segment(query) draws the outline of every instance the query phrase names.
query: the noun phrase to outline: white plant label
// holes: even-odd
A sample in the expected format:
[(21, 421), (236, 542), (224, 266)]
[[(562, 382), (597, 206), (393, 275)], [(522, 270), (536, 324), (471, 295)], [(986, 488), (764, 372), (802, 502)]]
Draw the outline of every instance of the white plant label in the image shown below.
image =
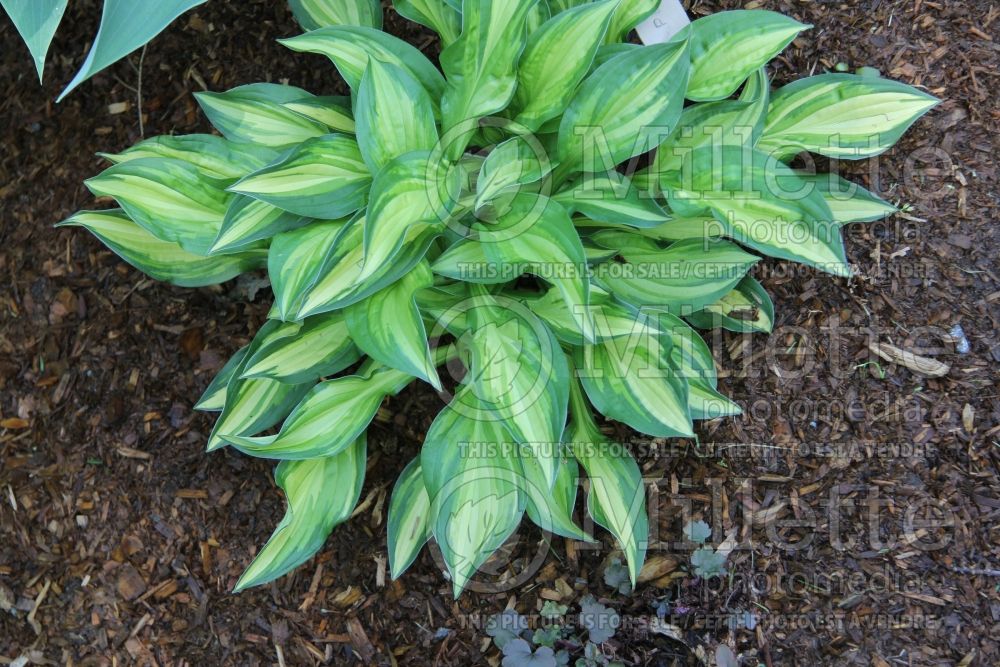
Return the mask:
[(642, 42), (647, 45), (666, 42), (679, 32), (691, 22), (684, 9), (680, 0), (662, 0), (659, 8), (648, 18), (637, 26), (636, 30)]

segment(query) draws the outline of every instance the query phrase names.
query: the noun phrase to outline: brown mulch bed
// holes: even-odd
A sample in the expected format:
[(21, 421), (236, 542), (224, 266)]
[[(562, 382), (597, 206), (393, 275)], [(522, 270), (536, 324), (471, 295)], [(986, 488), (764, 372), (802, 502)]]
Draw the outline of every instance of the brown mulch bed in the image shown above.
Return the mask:
[[(754, 5), (781, 10), (813, 25), (772, 68), (777, 84), (815, 72), (870, 65), (899, 80), (924, 87), (945, 100), (893, 150), (871, 163), (840, 165), (843, 173), (909, 208), (888, 222), (848, 229), (848, 250), (861, 275), (846, 281), (769, 262), (759, 274), (777, 304), (777, 329), (771, 337), (722, 334), (712, 340), (726, 391), (744, 406), (746, 415), (703, 426), (700, 442), (642, 443), (644, 474), (657, 482), (650, 510), (660, 545), (651, 549), (657, 577), (624, 596), (603, 582), (614, 544), (603, 531), (601, 549), (584, 549), (557, 538), (539, 568), (529, 567), (541, 536), (525, 526), (493, 580), (494, 587), (512, 572), (527, 572), (528, 583), (500, 593), (467, 593), (456, 601), (430, 552), (397, 582), (384, 581), (386, 494), (442, 402), (418, 386), (387, 402), (372, 429), (362, 509), (298, 572), (261, 589), (231, 595), (235, 580), (280, 519), (284, 506), (267, 463), (231, 452), (203, 453), (211, 421), (190, 408), (217, 368), (265, 319), (268, 302), (252, 281), (235, 281), (214, 289), (184, 290), (150, 281), (117, 260), (88, 234), (51, 225), (92, 202), (81, 181), (103, 168), (96, 151), (119, 151), (140, 139), (136, 95), (138, 54), (97, 77), (58, 106), (51, 102), (82, 57), (95, 23), (93, 2), (72, 2), (42, 89), (9, 21), (0, 22), (0, 486), (0, 665), (25, 656), (38, 665), (499, 664), (474, 617), (512, 606), (527, 615), (553, 597), (573, 607), (589, 592), (620, 612), (625, 624), (604, 649), (628, 665), (694, 664), (726, 643), (749, 665), (1000, 665), (1000, 514), (997, 365), (1000, 360), (1000, 213), (998, 80), (1000, 8), (995, 3), (868, 0), (861, 2), (691, 2), (694, 14)], [(211, 2), (181, 20), (150, 45), (141, 68), (145, 135), (209, 131), (190, 93), (263, 80), (285, 80), (318, 93), (345, 92), (334, 69), (323, 58), (294, 55), (273, 41), (298, 30), (283, 2)], [(686, 574), (686, 553), (673, 544), (690, 512), (714, 525), (716, 541), (735, 540), (727, 578), (706, 581)], [(946, 376), (932, 380), (872, 356), (868, 344), (882, 342), (935, 357), (952, 367)], [(432, 37), (388, 12), (390, 30), (424, 49), (435, 50)], [(971, 350), (961, 354), (951, 331), (960, 324)]]

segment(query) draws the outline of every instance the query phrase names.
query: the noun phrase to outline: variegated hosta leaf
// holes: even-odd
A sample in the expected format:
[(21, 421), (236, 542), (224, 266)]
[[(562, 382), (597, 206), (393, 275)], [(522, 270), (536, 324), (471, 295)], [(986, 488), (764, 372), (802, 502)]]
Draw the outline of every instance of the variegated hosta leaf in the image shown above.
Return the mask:
[(591, 0), (547, 0), (552, 15), (556, 15), (556, 14), (578, 6), (587, 4), (591, 2)]
[(685, 108), (673, 133), (658, 149), (650, 171), (654, 174), (673, 169), (680, 169), (696, 148), (709, 144), (717, 147), (725, 145), (750, 148), (756, 143), (763, 131), (769, 100), (769, 82), (763, 68), (750, 76), (738, 100), (727, 99), (718, 101), (694, 104)]
[(59, 225), (85, 227), (127, 263), (156, 279), (185, 287), (197, 287), (221, 283), (249, 270), (260, 268), (267, 263), (267, 249), (250, 249), (242, 253), (207, 257), (190, 253), (175, 243), (161, 240), (133, 221), (122, 210), (80, 211)]
[(572, 417), (564, 440), (575, 458), (585, 469), (589, 478), (588, 511), (595, 521), (614, 535), (626, 556), (631, 580), (634, 587), (645, 557), (648, 539), (648, 520), (646, 510), (646, 492), (638, 465), (622, 445), (617, 445), (607, 440), (594, 423), (590, 409), (578, 385), (575, 381), (572, 385)]
[(222, 180), (236, 180), (274, 161), (278, 155), (277, 151), (267, 147), (254, 144), (233, 142), (221, 137), (205, 134), (194, 134), (178, 136), (160, 136), (147, 139), (118, 154), (98, 154), (115, 164), (143, 158), (171, 158), (190, 163), (207, 176)]
[(557, 455), (555, 479), (551, 483), (545, 477), (542, 467), (534, 456), (526, 456), (523, 451), (520, 459), (525, 481), (523, 487), (526, 494), (526, 512), (531, 521), (544, 530), (571, 539), (586, 541), (593, 541), (592, 537), (575, 524), (572, 517), (577, 495), (579, 474), (577, 461)]
[(606, 41), (611, 42), (618, 42), (627, 41), (628, 33), (640, 23), (650, 16), (660, 6), (661, 0), (621, 0), (615, 12), (608, 30)]
[(305, 31), (310, 31), (330, 26), (347, 25), (363, 26), (381, 29), (383, 20), (381, 4), (379, 0), (289, 0), (289, 4), (296, 19)]
[(897, 208), (864, 188), (835, 174), (816, 174), (812, 175), (799, 173), (801, 178), (816, 187), (829, 207), (833, 215), (833, 221), (841, 225), (854, 222), (868, 222), (882, 219), (897, 212)]
[(372, 184), (364, 229), (364, 265), (360, 278), (367, 278), (386, 268), (387, 263), (400, 251), (408, 234), (427, 229), (442, 229), (457, 198), (460, 172), (434, 154), (423, 152), (413, 152), (396, 158), (377, 173)]
[(434, 260), (431, 268), (435, 274), (466, 283), (483, 284), (500, 284), (509, 282), (520, 274), (520, 267), (501, 267), (493, 263), (487, 256), (483, 245), (474, 241), (462, 240), (450, 246)]
[(348, 226), (348, 220), (316, 222), (305, 227), (277, 235), (272, 242), (268, 258), (268, 272), (275, 299), (275, 307), (278, 317), (283, 320), (295, 320), (309, 289), (319, 280), (336, 245), (337, 240)]
[(586, 174), (575, 182), (564, 187), (553, 199), (563, 205), (570, 214), (579, 213), (594, 221), (614, 225), (627, 225), (639, 228), (657, 227), (670, 218), (647, 192), (641, 192), (628, 177), (615, 171), (604, 173)]
[(717, 391), (717, 375), (711, 351), (697, 332), (681, 319), (665, 311), (658, 312), (653, 309), (647, 309), (650, 318), (671, 342), (669, 357), (671, 368), (688, 383), (688, 405), (692, 419), (705, 420), (741, 414), (742, 410), (738, 405)]
[(249, 344), (236, 351), (212, 380), (194, 407), (195, 410), (210, 412), (220, 412), (224, 409), (228, 384), (235, 376), (237, 369), (241, 367), (249, 350)]
[(353, 213), (364, 206), (372, 176), (366, 166), (356, 141), (347, 135), (331, 134), (306, 140), (283, 156), (280, 160), (245, 177), (229, 189), (234, 192), (244, 194), (300, 216), (325, 219), (336, 219)]
[[(500, 422), (474, 418), (466, 407), (475, 404), (470, 388), (460, 390), (451, 404), (438, 414), (426, 435), (420, 457), (424, 483), (431, 503), (430, 520), (432, 533), (441, 551), (453, 582), (454, 596), (458, 597), (480, 565), (514, 532), (520, 522), (525, 506), (524, 482), (515, 446), (511, 443)], [(487, 410), (481, 407), (476, 413), (482, 414)]]
[(387, 543), (391, 578), (397, 579), (408, 569), (431, 536), (430, 517), (430, 501), (424, 484), (419, 455), (407, 465), (397, 480), (392, 491), (387, 522)]
[(506, 212), (493, 224), (476, 226), (480, 244), (488, 260), (498, 267), (523, 267), (523, 271), (537, 275), (558, 288), (571, 311), (577, 319), (580, 330), (589, 340), (593, 335), (592, 324), (586, 310), (589, 299), (589, 280), (587, 275), (586, 260), (580, 239), (569, 216), (560, 204), (540, 195), (520, 194), (512, 199)]
[(272, 333), (281, 330), (281, 322), (270, 320), (261, 327), (248, 349), (245, 358), (236, 368), (232, 379), (227, 387), (225, 405), (208, 439), (207, 451), (213, 451), (226, 445), (225, 437), (254, 435), (276, 424), (286, 417), (292, 409), (313, 385), (313, 383), (289, 384), (270, 379), (242, 378), (247, 363), (256, 353), (264, 342), (273, 339)]
[(293, 460), (308, 459), (335, 455), (347, 448), (364, 433), (385, 397), (397, 393), (412, 381), (412, 377), (395, 370), (368, 366), (367, 370), (362, 370), (360, 374), (337, 378), (315, 385), (294, 408), (276, 435), (257, 437), (226, 436), (225, 440), (242, 452), (256, 457)]
[(414, 151), (429, 151), (435, 148), (438, 138), (431, 98), (421, 84), (402, 67), (372, 58), (362, 77), (356, 97), (355, 112), (358, 140), (363, 157), (371, 172), (375, 174), (395, 158)]
[(261, 240), (268, 239), (278, 234), (298, 228), (310, 223), (310, 219), (290, 213), (265, 202), (240, 194), (231, 203), (227, 211), (222, 225), (210, 251), (214, 254), (236, 251)]
[(748, 275), (737, 285), (735, 289), (701, 311), (687, 316), (688, 320), (695, 326), (705, 329), (721, 327), (734, 332), (770, 333), (774, 323), (774, 306), (769, 296), (760, 283)]
[(241, 378), (267, 378), (293, 384), (309, 382), (338, 373), (357, 361), (361, 355), (351, 338), (344, 315), (338, 312), (315, 316), (299, 322), (281, 323), (276, 330), (262, 341), (254, 354), (245, 365)]
[(464, 381), (473, 391), (460, 395), (472, 399), (468, 404), (455, 400), (452, 409), (465, 409), (473, 419), (497, 420), (510, 434), (515, 442), (526, 445), (533, 451), (548, 487), (554, 482), (556, 459), (554, 449), (563, 432), (567, 415), (569, 372), (558, 342), (548, 327), (517, 300), (488, 294), (484, 288), (477, 288), (471, 303), (461, 305), (470, 328), (458, 341), (469, 352), (469, 373)]
[(340, 96), (311, 96), (306, 98), (283, 103), (284, 107), (310, 119), (325, 124), (331, 133), (354, 133), (356, 128), (352, 110), (350, 97)]
[(578, 85), (588, 73), (598, 48), (607, 30), (612, 15), (620, 0), (605, 0), (601, 2), (586, 4), (557, 14), (530, 35), (517, 65), (517, 86), (511, 108), (516, 113), (515, 120), (532, 130), (537, 130), (547, 121), (560, 115), (571, 101)]
[[(440, 62), (447, 79), (447, 87), (442, 102), (443, 126), (448, 134), (445, 149), (451, 159), (456, 159), (462, 154), (475, 125), (471, 121), (501, 111), (511, 100), (517, 83), (515, 66), (525, 44), (526, 16), (538, 0), (508, 0), (502, 3), (489, 0), (464, 0), (462, 7), (462, 32), (460, 38), (441, 52)], [(453, 130), (459, 134), (451, 136)]]
[(730, 96), (749, 76), (776, 56), (802, 31), (812, 27), (778, 13), (764, 10), (737, 10), (716, 13), (696, 20), (690, 26), (690, 45), (691, 71), (686, 97), (695, 101), (720, 100)]
[(366, 443), (363, 435), (350, 447), (335, 456), (299, 461), (283, 461), (276, 467), (275, 482), (284, 491), (288, 504), (286, 514), (267, 543), (241, 577), (233, 592), (269, 582), (298, 567), (320, 550), (333, 528), (350, 517), (360, 497), (365, 474), (366, 454)]
[(599, 67), (583, 81), (562, 118), (558, 131), (557, 160), (581, 172), (606, 172), (621, 162), (647, 151), (659, 144), (672, 130), (680, 116), (688, 74), (687, 41), (646, 46), (617, 55)]
[[(657, 329), (648, 322), (646, 317), (639, 312), (611, 298), (609, 294), (600, 288), (592, 286), (589, 310), (594, 324), (595, 340), (600, 341), (613, 338), (648, 335), (656, 335)], [(579, 330), (577, 321), (556, 289), (552, 288), (540, 298), (527, 300), (527, 304), (535, 314), (542, 318), (560, 341), (577, 347), (587, 343)]]
[(190, 163), (171, 158), (142, 158), (115, 165), (85, 183), (94, 195), (113, 197), (130, 218), (161, 240), (175, 243), (188, 252), (198, 255), (207, 255), (213, 245), (233, 196), (224, 190), (226, 183), (206, 176)]
[(352, 90), (357, 91), (363, 74), (368, 65), (369, 59), (374, 59), (399, 66), (409, 71), (424, 87), (435, 102), (441, 98), (445, 87), (444, 79), (441, 73), (419, 50), (398, 38), (376, 29), (356, 26), (335, 26), (317, 30), (279, 42), (295, 51), (321, 54), (330, 58)]
[[(397, 12), (403, 17), (432, 29), (439, 34), (443, 47), (447, 47), (459, 38), (462, 26), (462, 17), (460, 9), (455, 8), (448, 0), (393, 0), (392, 3)], [(459, 8), (462, 4), (457, 2)]]
[(516, 193), (521, 186), (537, 182), (549, 173), (553, 167), (543, 146), (532, 136), (526, 137), (513, 137), (496, 146), (487, 157), (480, 170), (478, 179), (475, 205), (477, 209), (502, 194)]
[[(663, 250), (656, 242), (633, 235), (613, 235), (607, 232), (600, 232), (590, 237), (607, 247), (616, 249), (625, 262), (610, 261), (593, 268), (592, 281), (622, 300), (635, 306), (657, 306), (679, 314), (686, 314), (700, 310), (731, 290), (759, 259), (730, 242), (705, 239), (693, 239), (675, 242)], [(623, 238), (634, 245), (626, 246), (619, 243)]]
[(663, 172), (660, 183), (668, 194), (668, 201), (673, 209), (690, 208), (695, 212), (710, 211), (733, 239), (769, 256), (797, 261), (840, 276), (850, 276), (839, 225), (833, 222), (833, 215), (821, 193), (774, 157), (759, 151), (730, 146), (717, 147), (706, 145), (695, 150), (682, 172)]
[(348, 307), (364, 299), (393, 283), (410, 271), (424, 257), (439, 231), (434, 227), (414, 228), (409, 229), (403, 238), (399, 252), (388, 262), (369, 276), (362, 275), (364, 255), (361, 239), (361, 230), (364, 225), (364, 217), (353, 223), (343, 242), (343, 250), (339, 247), (320, 277), (308, 291), (298, 312), (298, 318)]
[(434, 279), (430, 268), (426, 261), (422, 261), (399, 280), (368, 297), (346, 308), (344, 312), (351, 337), (368, 356), (383, 364), (424, 380), (440, 391), (441, 385), (430, 350), (423, 321), (414, 297), (418, 291), (433, 285)]
[(290, 146), (314, 137), (321, 136), (329, 132), (325, 125), (286, 108), (285, 104), (304, 100), (312, 96), (302, 88), (266, 83), (258, 83), (240, 86), (223, 93), (201, 92), (195, 93), (195, 97), (212, 124), (229, 140), (279, 148)]
[(631, 43), (605, 43), (599, 47), (591, 67), (591, 71), (594, 71), (614, 57), (627, 52), (634, 52), (640, 50), (645, 47), (641, 44)]
[(798, 80), (776, 91), (772, 96), (766, 124), (758, 149), (775, 154), (782, 158), (789, 158), (802, 151), (809, 151), (828, 156), (846, 159), (861, 159), (880, 154), (892, 146), (913, 123), (940, 102), (934, 96), (902, 83), (878, 77), (849, 74), (823, 74)]
[(639, 432), (655, 437), (693, 437), (692, 419), (688, 405), (688, 384), (671, 366), (669, 360), (669, 339), (637, 335), (603, 340), (599, 343), (574, 348), (576, 370), (593, 406), (608, 418), (623, 422)]

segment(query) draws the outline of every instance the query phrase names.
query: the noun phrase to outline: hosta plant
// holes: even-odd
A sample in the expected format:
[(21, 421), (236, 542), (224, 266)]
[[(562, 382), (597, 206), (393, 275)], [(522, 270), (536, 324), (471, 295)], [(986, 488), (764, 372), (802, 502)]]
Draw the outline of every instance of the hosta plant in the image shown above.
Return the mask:
[(739, 407), (718, 392), (713, 357), (697, 329), (770, 330), (774, 306), (750, 271), (763, 256), (798, 262), (838, 276), (850, 276), (840, 233), (842, 224), (885, 217), (894, 207), (837, 177), (805, 173), (794, 160), (802, 151), (855, 160), (885, 151), (936, 99), (918, 90), (869, 74), (819, 74), (772, 91), (763, 66), (808, 26), (769, 11), (734, 11), (701, 18), (667, 43), (639, 46), (622, 40), (658, 3), (633, 0), (569, 1), (416, 0), (395, 2), (397, 12), (437, 30), (443, 45), (439, 67), (416, 48), (376, 28), (350, 25), (321, 28), (283, 42), (292, 50), (327, 56), (351, 89), (350, 97), (316, 96), (293, 86), (260, 83), (197, 97), (219, 134), (152, 138), (108, 159), (115, 164), (86, 184), (95, 195), (113, 197), (121, 208), (77, 213), (65, 223), (86, 227), (127, 262), (156, 278), (192, 288), (266, 268), (274, 299), (268, 320), (210, 383), (196, 409), (220, 413), (206, 446), (279, 461), (274, 478), (287, 496), (288, 513), (237, 584), (239, 589), (273, 580), (312, 557), (335, 525), (350, 517), (361, 492), (366, 462), (366, 429), (384, 400), (413, 382), (429, 384), (449, 401), (430, 426), (418, 455), (402, 469), (387, 514), (391, 573), (398, 578), (430, 538), (439, 546), (457, 595), (526, 516), (544, 530), (575, 539), (592, 539), (573, 518), (580, 476), (586, 474), (587, 513), (621, 545), (633, 584), (645, 556), (647, 529), (643, 483), (637, 461), (603, 434), (595, 413), (652, 437), (693, 437), (693, 421), (738, 414)]

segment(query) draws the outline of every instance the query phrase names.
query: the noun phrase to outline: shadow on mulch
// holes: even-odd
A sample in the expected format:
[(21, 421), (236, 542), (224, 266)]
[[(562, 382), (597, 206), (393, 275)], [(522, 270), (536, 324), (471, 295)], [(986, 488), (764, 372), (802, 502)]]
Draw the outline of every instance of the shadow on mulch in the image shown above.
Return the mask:
[[(712, 340), (726, 391), (745, 408), (743, 417), (703, 425), (699, 443), (635, 440), (651, 491), (654, 544), (646, 582), (631, 596), (621, 595), (602, 580), (614, 546), (603, 531), (599, 550), (556, 540), (550, 549), (526, 526), (492, 582), (526, 571), (529, 583), (504, 593), (466, 593), (457, 603), (429, 552), (398, 582), (385, 582), (385, 514), (392, 483), (442, 403), (431, 393), (413, 388), (387, 402), (373, 428), (362, 511), (335, 532), (320, 555), (296, 573), (259, 590), (230, 595), (234, 582), (285, 509), (266, 463), (228, 452), (203, 453), (210, 422), (190, 406), (228, 355), (248, 340), (267, 315), (267, 292), (252, 296), (254, 283), (235, 281), (214, 289), (182, 290), (144, 279), (82, 231), (53, 229), (52, 224), (92, 202), (81, 181), (103, 168), (96, 151), (119, 151), (138, 140), (137, 55), (95, 78), (59, 106), (51, 102), (81, 59), (94, 28), (93, 3), (72, 3), (42, 89), (37, 86), (26, 52), (8, 21), (0, 21), (0, 146), (0, 405), (0, 665), (26, 655), (36, 665), (499, 664), (474, 620), (511, 604), (527, 615), (552, 598), (574, 606), (589, 592), (619, 611), (625, 623), (605, 649), (625, 664), (691, 664), (723, 642), (747, 664), (990, 665), (1000, 662), (998, 434), (998, 211), (997, 6), (984, 3), (872, 0), (852, 3), (692, 2), (696, 14), (749, 5), (779, 9), (813, 25), (772, 68), (776, 83), (838, 66), (874, 66), (888, 76), (927, 88), (945, 102), (875, 163), (840, 165), (846, 175), (909, 209), (887, 222), (848, 229), (848, 251), (860, 274), (846, 281), (766, 261), (759, 275), (777, 304), (778, 324), (771, 337), (724, 334)], [(149, 47), (144, 60), (142, 109), (146, 135), (209, 131), (190, 93), (262, 80), (290, 82), (318, 93), (345, 93), (333, 67), (321, 58), (291, 54), (273, 41), (297, 31), (284, 3), (211, 3), (182, 19)], [(704, 580), (686, 574), (687, 553), (673, 543), (691, 514), (713, 524), (716, 540), (739, 544), (730, 557), (728, 578)], [(871, 341), (921, 349), (952, 366), (947, 376), (931, 380), (870, 356)], [(388, 29), (427, 50), (437, 48), (431, 36), (388, 12)], [(961, 355), (950, 333), (960, 324), (971, 350)]]

